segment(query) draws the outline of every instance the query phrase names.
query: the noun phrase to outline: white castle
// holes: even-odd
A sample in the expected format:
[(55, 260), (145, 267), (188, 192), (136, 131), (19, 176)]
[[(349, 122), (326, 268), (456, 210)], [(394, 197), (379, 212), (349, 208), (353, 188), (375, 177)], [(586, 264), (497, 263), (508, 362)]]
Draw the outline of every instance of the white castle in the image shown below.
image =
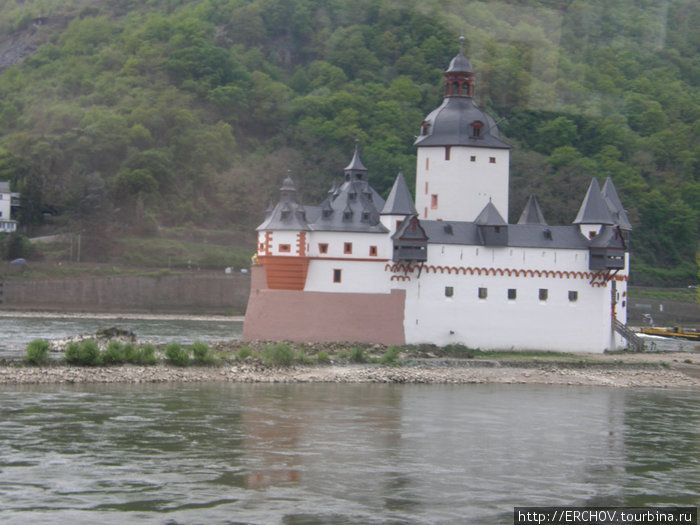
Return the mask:
[(258, 228), (257, 264), (252, 269), (251, 291), (242, 335), (245, 340), (280, 340), (317, 342), (340, 341), (393, 344), (461, 344), (472, 348), (596, 352), (622, 348), (627, 299), (629, 221), (610, 178), (602, 187), (593, 179), (572, 225), (548, 226), (536, 199), (531, 196), (517, 224), (507, 224), (510, 146), (501, 139), (494, 119), (476, 106), (473, 99), (475, 75), (469, 60), (460, 49), (445, 73), (444, 102), (424, 119), (418, 139), (415, 202), (400, 172), (386, 201), (371, 187), (357, 147), (341, 184), (334, 186), (319, 206), (303, 206), (297, 199), (295, 186), (289, 177), (283, 182), (278, 203), (267, 212), (264, 222)]

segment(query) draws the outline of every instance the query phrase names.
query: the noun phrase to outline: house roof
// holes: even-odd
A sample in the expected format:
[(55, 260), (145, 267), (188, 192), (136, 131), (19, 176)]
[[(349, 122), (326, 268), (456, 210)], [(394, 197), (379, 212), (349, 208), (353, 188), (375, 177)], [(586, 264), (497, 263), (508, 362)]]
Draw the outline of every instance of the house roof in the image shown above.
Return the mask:
[(0, 181), (0, 193), (11, 193), (10, 187), (10, 183), (7, 181)]
[(381, 211), (381, 215), (416, 215), (417, 213), (413, 199), (402, 172), (399, 172), (384, 206)]

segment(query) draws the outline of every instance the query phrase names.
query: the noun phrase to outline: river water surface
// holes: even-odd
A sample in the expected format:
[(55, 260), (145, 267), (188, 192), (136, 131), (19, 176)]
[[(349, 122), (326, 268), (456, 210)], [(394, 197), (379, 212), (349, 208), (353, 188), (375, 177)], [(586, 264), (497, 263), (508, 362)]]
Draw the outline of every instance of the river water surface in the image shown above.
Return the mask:
[(220, 384), (2, 386), (0, 390), (0, 519), (3, 523), (116, 523), (395, 524), (458, 523), (491, 524), (511, 523), (514, 505), (596, 505), (600, 506), (697, 505), (700, 482), (700, 406), (696, 391), (510, 385)]

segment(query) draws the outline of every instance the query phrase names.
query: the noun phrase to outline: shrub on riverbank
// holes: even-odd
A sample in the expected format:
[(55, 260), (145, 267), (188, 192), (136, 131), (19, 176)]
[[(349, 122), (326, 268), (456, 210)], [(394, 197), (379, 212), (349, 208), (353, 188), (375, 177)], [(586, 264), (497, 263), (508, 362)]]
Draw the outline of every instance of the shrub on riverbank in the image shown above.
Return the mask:
[(208, 346), (204, 343), (200, 341), (195, 341), (192, 346), (193, 360), (195, 364), (200, 365), (211, 365), (217, 362), (216, 358), (212, 355)]
[(36, 365), (40, 365), (46, 362), (49, 348), (49, 344), (48, 341), (40, 339), (35, 339), (28, 344), (26, 348), (26, 362)]
[(294, 353), (291, 347), (286, 343), (278, 343), (274, 345), (266, 345), (261, 352), (261, 359), (264, 365), (269, 366), (290, 366), (294, 361)]
[(165, 354), (167, 361), (176, 366), (184, 367), (189, 365), (190, 359), (190, 353), (188, 349), (184, 348), (178, 343), (168, 343), (165, 350)]
[(100, 352), (97, 343), (93, 340), (87, 340), (80, 343), (69, 343), (66, 349), (65, 355), (66, 361), (70, 364), (85, 366), (96, 366), (102, 363)]

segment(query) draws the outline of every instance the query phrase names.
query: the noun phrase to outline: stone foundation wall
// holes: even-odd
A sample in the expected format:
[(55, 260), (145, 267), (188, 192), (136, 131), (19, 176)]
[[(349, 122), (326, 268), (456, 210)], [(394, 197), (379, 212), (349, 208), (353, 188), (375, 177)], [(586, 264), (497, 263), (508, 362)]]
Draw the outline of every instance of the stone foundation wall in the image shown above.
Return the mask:
[(0, 281), (0, 309), (90, 312), (143, 312), (196, 314), (201, 313), (244, 313), (250, 289), (250, 275), (237, 273), (229, 275), (221, 274), (197, 273), (176, 275), (97, 278), (83, 278), (32, 280), (19, 280), (11, 279)]
[(267, 288), (264, 269), (261, 265), (252, 267), (251, 292), (245, 319), (243, 333), (243, 340), (280, 340), (306, 342), (330, 342), (341, 341), (363, 343), (375, 343), (401, 345), (405, 343), (403, 320), (405, 294), (404, 290), (395, 290), (388, 294), (347, 293), (342, 294), (288, 290), (272, 290)]

